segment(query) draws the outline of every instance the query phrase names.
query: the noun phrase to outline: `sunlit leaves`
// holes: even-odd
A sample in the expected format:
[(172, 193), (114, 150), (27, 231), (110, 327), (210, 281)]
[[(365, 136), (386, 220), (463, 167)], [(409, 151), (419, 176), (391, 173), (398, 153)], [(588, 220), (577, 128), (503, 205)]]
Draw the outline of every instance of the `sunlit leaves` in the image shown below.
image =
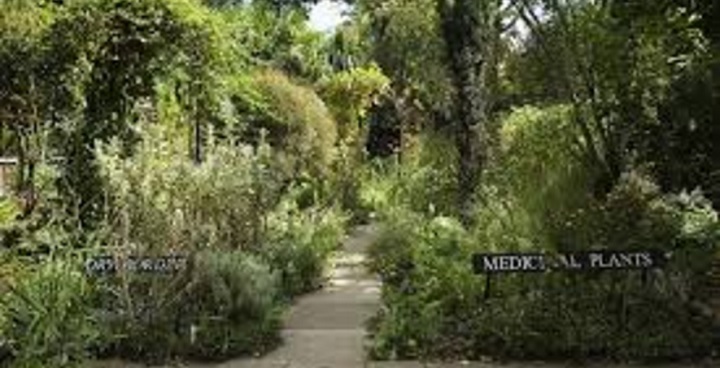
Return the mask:
[(364, 26), (364, 37), (371, 41), (370, 51), (374, 59), (382, 69), (393, 81), (393, 85), (399, 96), (407, 97), (411, 96), (427, 109), (442, 109), (447, 107), (450, 90), (449, 78), (444, 61), (444, 43), (439, 32), (438, 17), (434, 0), (368, 0), (359, 2), (358, 6), (363, 15), (368, 18)]
[(274, 13), (262, 7), (256, 6), (248, 6), (240, 8), (227, 10), (222, 14), (228, 21), (228, 31), (235, 43), (234, 47), (254, 65), (272, 66), (294, 76), (312, 80), (316, 80), (330, 71), (325, 48), (325, 40), (322, 34), (312, 31), (301, 12), (293, 11)]
[(39, 5), (43, 2), (37, 2), (10, 0), (3, 0), (0, 4), (0, 58), (0, 124), (7, 127), (22, 128), (27, 128), (32, 122), (37, 123), (42, 119), (39, 105), (43, 102), (40, 89), (41, 77), (37, 74), (41, 72), (40, 60), (44, 50), (41, 40), (42, 36), (53, 20), (53, 9), (51, 5)]
[(288, 154), (288, 158), (295, 170), (301, 169), (308, 170), (311, 175), (326, 174), (334, 155), (334, 148), (337, 138), (337, 127), (333, 118), (325, 104), (313, 90), (294, 82), (281, 72), (270, 70), (260, 70), (254, 76), (253, 80), (254, 86), (261, 94), (265, 107), (260, 118), (254, 126), (250, 126), (250, 130), (258, 130), (264, 128), (268, 130), (270, 143), (275, 145)]
[(378, 102), (380, 96), (389, 93), (390, 81), (382, 72), (377, 65), (371, 65), (363, 68), (359, 67), (337, 73), (320, 82), (320, 89), (323, 96), (326, 100), (340, 123), (346, 125), (356, 125), (361, 122), (370, 107)]

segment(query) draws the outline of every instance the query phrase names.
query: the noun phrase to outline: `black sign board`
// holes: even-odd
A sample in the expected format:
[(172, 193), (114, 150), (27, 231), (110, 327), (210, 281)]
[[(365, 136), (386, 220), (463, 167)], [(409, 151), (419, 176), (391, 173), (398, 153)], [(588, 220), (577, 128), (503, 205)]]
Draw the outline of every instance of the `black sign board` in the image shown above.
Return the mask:
[(86, 272), (90, 274), (98, 274), (103, 275), (114, 274), (121, 270), (126, 272), (167, 274), (179, 272), (187, 267), (187, 257), (177, 255), (148, 257), (136, 256), (130, 256), (123, 258), (106, 255), (88, 258), (85, 263)]
[(524, 272), (545, 272), (551, 270), (567, 270), (574, 271), (607, 270), (647, 269), (662, 266), (668, 258), (662, 253), (654, 250), (638, 251), (612, 251), (605, 250), (601, 251), (573, 252), (556, 254), (530, 253), (507, 253), (473, 254), (473, 268), (476, 273), (501, 273)]

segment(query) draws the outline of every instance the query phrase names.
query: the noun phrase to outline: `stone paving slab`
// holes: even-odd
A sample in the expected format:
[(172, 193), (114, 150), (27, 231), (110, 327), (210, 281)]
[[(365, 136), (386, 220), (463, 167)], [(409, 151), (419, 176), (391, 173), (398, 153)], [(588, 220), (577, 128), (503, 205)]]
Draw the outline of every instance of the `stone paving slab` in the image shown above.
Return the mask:
[(377, 305), (372, 302), (349, 302), (343, 303), (335, 301), (330, 304), (322, 304), (310, 303), (304, 304), (295, 309), (290, 312), (286, 322), (286, 328), (291, 329), (301, 329), (318, 330), (336, 329), (340, 330), (362, 328), (365, 321), (373, 316), (377, 310)]
[(264, 357), (263, 360), (268, 361), (332, 367), (342, 365), (355, 365), (362, 366), (365, 360), (364, 347), (365, 331), (361, 329), (335, 330), (319, 330), (284, 330), (283, 335), (285, 344), (277, 350)]
[(296, 305), (302, 304), (308, 306), (314, 304), (342, 304), (347, 303), (348, 299), (354, 298), (355, 301), (360, 304), (371, 303), (377, 300), (381, 292), (381, 288), (379, 282), (365, 281), (340, 283), (336, 281), (331, 285), (326, 286), (324, 289), (318, 292), (311, 298), (303, 298), (299, 299)]
[(364, 225), (354, 228), (346, 238), (343, 244), (343, 250), (348, 253), (364, 253), (369, 245), (377, 238), (377, 225), (371, 224), (369, 225)]
[(361, 265), (347, 264), (336, 264), (333, 269), (329, 270), (329, 276), (330, 280), (337, 279), (358, 280), (356, 281), (371, 279), (371, 275), (369, 275), (365, 268)]

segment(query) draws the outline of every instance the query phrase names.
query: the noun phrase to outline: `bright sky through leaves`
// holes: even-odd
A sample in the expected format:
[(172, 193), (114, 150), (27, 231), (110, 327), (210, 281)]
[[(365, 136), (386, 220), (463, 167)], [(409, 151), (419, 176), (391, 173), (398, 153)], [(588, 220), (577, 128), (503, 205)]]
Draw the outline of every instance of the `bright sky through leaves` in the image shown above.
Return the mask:
[(324, 32), (331, 32), (340, 24), (348, 18), (342, 14), (346, 11), (350, 8), (347, 4), (341, 2), (326, 0), (322, 0), (312, 7), (309, 20), (311, 28), (317, 31)]

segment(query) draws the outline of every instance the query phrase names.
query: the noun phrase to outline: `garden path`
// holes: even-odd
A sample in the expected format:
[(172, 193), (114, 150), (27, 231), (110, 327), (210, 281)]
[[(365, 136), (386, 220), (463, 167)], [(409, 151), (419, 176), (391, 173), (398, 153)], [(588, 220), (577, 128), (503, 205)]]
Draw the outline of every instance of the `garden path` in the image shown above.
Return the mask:
[(367, 247), (374, 241), (376, 232), (372, 225), (359, 226), (348, 236), (339, 252), (331, 259), (331, 267), (325, 287), (314, 293), (301, 297), (288, 313), (282, 333), (284, 341), (283, 345), (273, 352), (259, 359), (241, 359), (214, 366), (216, 368), (349, 368), (364, 367), (366, 362), (364, 347), (366, 336), (365, 322), (374, 315), (379, 307), (380, 284), (378, 280), (366, 271), (363, 264)]
[[(365, 269), (364, 264), (366, 250), (378, 233), (373, 225), (358, 226), (346, 239), (341, 249), (332, 260), (329, 277), (324, 288), (314, 293), (301, 297), (288, 313), (282, 333), (284, 342), (278, 349), (261, 358), (243, 358), (215, 364), (204, 364), (192, 363), (186, 368), (551, 368), (571, 367), (575, 365), (522, 362), (518, 363), (424, 363), (412, 361), (400, 362), (368, 362), (365, 351), (366, 337), (365, 322), (380, 308), (380, 281)], [(96, 365), (91, 368), (138, 368), (142, 367), (120, 362), (106, 361)], [(627, 365), (620, 366), (598, 363), (581, 366), (589, 368), (622, 368), (643, 367)], [(654, 365), (653, 368), (700, 368), (697, 364), (686, 365)], [(717, 367), (712, 362), (706, 367)]]
[[(300, 297), (288, 312), (282, 332), (283, 344), (276, 350), (261, 358), (243, 358), (216, 364), (205, 364), (193, 363), (188, 367), (195, 368), (357, 368), (366, 366), (366, 357), (364, 345), (366, 341), (365, 321), (374, 315), (379, 306), (380, 281), (365, 270), (364, 264), (366, 248), (375, 240), (376, 230), (371, 224), (355, 228), (344, 241), (342, 248), (332, 257), (331, 266), (325, 286), (316, 292)], [(91, 364), (91, 368), (139, 368), (139, 366), (118, 361), (104, 361)]]

